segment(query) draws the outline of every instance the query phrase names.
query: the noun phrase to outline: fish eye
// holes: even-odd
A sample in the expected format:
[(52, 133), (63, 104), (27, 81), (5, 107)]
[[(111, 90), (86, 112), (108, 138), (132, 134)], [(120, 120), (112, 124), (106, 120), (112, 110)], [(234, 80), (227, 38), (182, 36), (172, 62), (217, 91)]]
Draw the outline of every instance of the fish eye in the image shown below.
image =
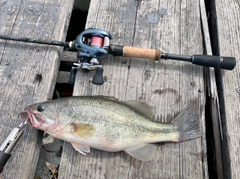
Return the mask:
[(44, 110), (44, 106), (40, 104), (40, 105), (37, 106), (37, 111), (39, 112), (43, 112)]

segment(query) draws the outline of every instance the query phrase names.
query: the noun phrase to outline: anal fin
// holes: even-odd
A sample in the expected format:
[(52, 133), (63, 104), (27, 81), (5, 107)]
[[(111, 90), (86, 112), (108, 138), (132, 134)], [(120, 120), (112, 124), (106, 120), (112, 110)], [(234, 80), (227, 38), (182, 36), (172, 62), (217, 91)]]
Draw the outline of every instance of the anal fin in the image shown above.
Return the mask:
[(154, 155), (157, 148), (157, 146), (153, 144), (146, 144), (144, 145), (138, 146), (123, 150), (131, 156), (139, 160), (144, 161), (148, 161), (152, 160)]
[(84, 155), (86, 155), (86, 153), (90, 153), (90, 147), (89, 146), (77, 143), (71, 143), (74, 149), (80, 153)]

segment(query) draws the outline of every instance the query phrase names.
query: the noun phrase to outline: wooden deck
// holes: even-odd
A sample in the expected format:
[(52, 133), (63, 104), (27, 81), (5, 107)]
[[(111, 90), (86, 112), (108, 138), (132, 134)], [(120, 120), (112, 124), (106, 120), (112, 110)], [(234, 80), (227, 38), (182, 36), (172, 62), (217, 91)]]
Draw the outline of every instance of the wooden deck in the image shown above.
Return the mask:
[[(29, 104), (41, 101), (45, 101), (52, 98), (54, 88), (61, 57), (63, 49), (58, 47), (54, 47), (30, 44), (0, 40), (0, 107), (0, 142), (1, 144), (13, 128), (18, 126), (22, 121), (19, 115), (23, 108)], [(66, 36), (67, 31), (72, 9), (73, 0), (68, 1), (36, 0), (5, 0), (0, 2), (0, 33), (20, 37), (30, 37), (38, 39), (49, 39), (64, 40)], [(34, 178), (35, 171), (39, 155), (41, 143), (41, 139), (38, 131), (29, 126), (27, 126), (23, 135), (13, 152), (10, 160), (6, 165), (2, 174), (3, 179), (19, 178), (24, 179), (30, 179)], [(42, 80), (36, 80), (36, 74), (42, 74)]]
[(239, 1), (226, 1), (222, 0), (220, 1), (215, 1), (212, 5), (211, 3), (213, 12), (215, 11), (216, 16), (214, 16), (212, 20), (216, 25), (214, 30), (216, 31), (218, 36), (215, 35), (213, 40), (216, 45), (214, 49), (216, 54), (220, 54), (222, 56), (226, 55), (235, 56), (237, 59), (237, 65), (233, 71), (224, 71), (218, 72), (219, 83), (220, 89), (219, 93), (221, 108), (221, 112), (223, 131), (222, 151), (223, 153), (223, 164), (224, 178), (239, 178), (240, 165), (240, 157), (239, 153), (240, 147), (240, 135), (239, 131), (240, 125), (239, 118), (240, 120), (240, 79), (239, 72), (240, 68), (239, 63), (240, 53), (240, 31), (239, 33), (240, 25), (239, 23), (240, 17), (239, 13), (240, 11)]
[[(218, 97), (215, 78), (213, 69), (207, 69), (187, 63), (170, 60), (161, 60), (157, 62), (145, 59), (134, 59), (108, 56), (108, 58), (101, 61), (104, 69), (104, 77), (107, 81), (101, 86), (91, 84), (93, 72), (85, 73), (78, 71), (76, 78), (73, 95), (102, 95), (113, 96), (121, 100), (142, 100), (154, 108), (155, 112), (155, 120), (161, 122), (169, 122), (190, 103), (198, 100), (200, 117), (203, 127), (204, 136), (200, 138), (180, 143), (167, 143), (157, 144), (158, 148), (154, 160), (149, 162), (137, 161), (124, 152), (111, 153), (92, 149), (90, 154), (84, 156), (74, 150), (70, 143), (64, 142), (58, 175), (59, 179), (71, 178), (92, 179), (123, 179), (141, 178), (145, 179), (170, 178), (209, 178), (205, 130), (205, 104), (207, 95), (211, 97), (210, 105), (212, 113), (210, 117), (214, 124), (213, 128), (215, 141), (217, 158), (216, 167), (218, 178), (238, 178), (240, 158), (238, 154), (239, 148), (238, 122), (239, 116), (239, 89), (238, 78), (239, 65), (232, 71), (225, 71), (217, 74), (221, 82), (221, 90)], [(159, 49), (165, 52), (188, 55), (208, 53), (212, 53), (207, 25), (207, 17), (203, 17), (204, 11), (199, 6), (204, 7), (204, 0), (195, 1), (151, 0), (146, 1), (114, 0), (91, 1), (86, 26), (102, 29), (110, 32), (112, 36), (111, 44), (125, 45), (146, 48)], [(0, 145), (12, 128), (20, 124), (21, 120), (18, 114), (22, 111), (24, 107), (30, 104), (51, 99), (56, 81), (62, 78), (65, 82), (69, 74), (58, 72), (59, 64), (62, 57), (63, 49), (58, 47), (45, 46), (0, 40), (0, 132)], [(0, 34), (44, 39), (65, 40), (74, 1), (41, 0), (7, 1), (0, 1)], [(226, 0), (211, 3), (211, 9), (214, 28), (209, 29), (219, 33), (213, 33), (213, 52), (226, 56), (234, 56), (239, 58), (239, 24), (234, 23), (239, 21), (239, 5), (234, 1)], [(18, 178), (25, 179), (34, 177), (41, 146), (42, 134), (28, 125), (22, 137), (14, 150), (10, 159), (1, 175), (2, 179)], [(218, 100), (220, 101), (221, 116), (218, 115)], [(220, 136), (221, 123), (223, 127), (223, 141)], [(35, 80), (38, 74), (42, 75), (42, 81)], [(69, 53), (64, 59), (77, 54)], [(221, 117), (223, 123), (215, 122)]]
[[(184, 1), (180, 2), (170, 1), (125, 1), (110, 0), (112, 1), (97, 1), (91, 3), (87, 21), (86, 28), (93, 27), (110, 31), (113, 37), (112, 44), (121, 44), (139, 47), (162, 49), (168, 52), (180, 54), (198, 54), (203, 52), (200, 18), (199, 4), (195, 2)], [(118, 58), (110, 57), (101, 62), (104, 66), (104, 75), (107, 79), (103, 86), (96, 86), (91, 83), (92, 75), (91, 73), (87, 75), (79, 72), (75, 82), (74, 95), (105, 95), (114, 96), (121, 100), (142, 100), (154, 107), (156, 114), (156, 120), (164, 122), (170, 122), (177, 113), (178, 113), (192, 101), (198, 98), (200, 94), (204, 96), (203, 68), (180, 62), (166, 61), (154, 62), (149, 60)], [(90, 154), (86, 156), (81, 155), (76, 152), (68, 142), (64, 144), (59, 173), (59, 178), (120, 178), (142, 178), (146, 179), (165, 178), (207, 178), (205, 139), (205, 137), (182, 143), (166, 143), (159, 146), (157, 153), (153, 161), (149, 162), (143, 162), (135, 160), (123, 152), (111, 153), (92, 149)], [(204, 121), (204, 114), (201, 116)]]

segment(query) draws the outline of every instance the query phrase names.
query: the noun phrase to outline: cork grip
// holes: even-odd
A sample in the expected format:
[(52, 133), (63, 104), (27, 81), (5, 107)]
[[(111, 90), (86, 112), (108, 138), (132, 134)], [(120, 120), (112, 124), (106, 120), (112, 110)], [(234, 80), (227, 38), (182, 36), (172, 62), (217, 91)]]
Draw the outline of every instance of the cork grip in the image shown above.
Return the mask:
[(123, 57), (124, 57), (141, 58), (155, 60), (159, 60), (160, 58), (161, 53), (160, 50), (148, 49), (132, 47), (128, 46), (124, 46), (123, 51)]

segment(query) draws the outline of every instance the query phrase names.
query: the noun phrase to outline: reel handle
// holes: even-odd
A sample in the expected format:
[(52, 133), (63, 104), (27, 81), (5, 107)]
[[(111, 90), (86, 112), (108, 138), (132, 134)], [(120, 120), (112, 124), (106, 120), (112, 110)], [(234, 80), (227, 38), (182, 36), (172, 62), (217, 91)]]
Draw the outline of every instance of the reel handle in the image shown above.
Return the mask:
[(71, 68), (70, 73), (70, 75), (68, 83), (70, 84), (74, 84), (76, 75), (77, 69), (73, 68)]
[(98, 67), (97, 69), (96, 67), (96, 71), (92, 81), (93, 84), (99, 85), (103, 85), (104, 82), (103, 77), (103, 68), (102, 67)]

